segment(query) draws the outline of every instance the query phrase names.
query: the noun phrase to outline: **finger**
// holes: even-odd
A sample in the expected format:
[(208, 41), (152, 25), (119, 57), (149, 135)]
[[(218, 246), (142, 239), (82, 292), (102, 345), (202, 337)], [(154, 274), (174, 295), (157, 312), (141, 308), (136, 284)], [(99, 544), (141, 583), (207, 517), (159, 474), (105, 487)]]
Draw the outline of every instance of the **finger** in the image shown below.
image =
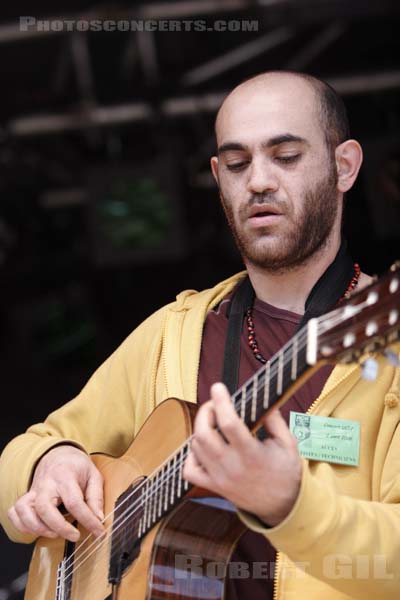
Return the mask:
[(214, 430), (217, 424), (216, 419), (215, 413), (212, 401), (210, 400), (203, 404), (198, 411), (196, 416), (194, 429), (209, 429)]
[(83, 527), (97, 536), (101, 535), (104, 529), (100, 522), (85, 503), (83, 498), (83, 494), (79, 486), (74, 482), (65, 482), (63, 489), (56, 493), (51, 494), (48, 490), (44, 490), (37, 495), (35, 506), (37, 514), (42, 520), (51, 530), (56, 532), (59, 536), (74, 542), (78, 540), (80, 536), (79, 530), (69, 523), (61, 514), (57, 507), (62, 502), (67, 510)]
[(63, 517), (57, 507), (59, 499), (57, 496), (51, 497), (50, 495), (42, 493), (38, 495), (35, 503), (35, 507), (37, 515), (50, 530), (56, 533), (58, 537), (61, 537), (75, 543), (79, 539), (80, 535), (79, 531)]
[(291, 432), (278, 409), (274, 409), (267, 414), (263, 419), (264, 426), (270, 435), (270, 437), (266, 439), (264, 443), (268, 445), (272, 438), (283, 446), (291, 448), (298, 445), (295, 437)]
[(222, 454), (226, 447), (226, 443), (220, 434), (216, 429), (216, 424), (215, 413), (212, 401), (209, 401), (202, 406), (198, 412), (195, 421), (193, 438), (191, 444), (191, 450), (200, 464), (203, 464), (206, 458), (208, 462), (213, 461)]
[(98, 470), (94, 468), (90, 473), (88, 481), (85, 492), (85, 497), (87, 504), (93, 513), (97, 516), (100, 521), (104, 521), (104, 514), (103, 509), (104, 505), (103, 478), (101, 474)]
[(201, 407), (197, 413), (194, 425), (194, 437), (195, 437), (208, 443), (214, 443), (218, 444), (224, 441), (216, 429), (217, 425), (215, 411), (212, 400), (210, 400)]
[(190, 452), (185, 462), (183, 469), (183, 478), (191, 483), (200, 487), (208, 489), (210, 483), (210, 479), (206, 471), (197, 461), (195, 457), (192, 452)]
[(86, 503), (81, 488), (73, 481), (63, 492), (63, 501), (64, 505), (71, 515), (86, 529), (97, 537), (101, 536), (104, 532), (104, 528), (100, 520), (89, 507)]
[(221, 383), (215, 383), (211, 389), (211, 396), (213, 403), (216, 416), (216, 420), (219, 428), (223, 434), (225, 439), (231, 444), (239, 448), (248, 447), (252, 442), (252, 436), (246, 426), (237, 414), (228, 391), (225, 385)]
[(57, 534), (49, 529), (37, 515), (32, 505), (25, 502), (19, 502), (8, 511), (9, 518), (13, 525), (21, 532), (49, 538), (56, 538)]

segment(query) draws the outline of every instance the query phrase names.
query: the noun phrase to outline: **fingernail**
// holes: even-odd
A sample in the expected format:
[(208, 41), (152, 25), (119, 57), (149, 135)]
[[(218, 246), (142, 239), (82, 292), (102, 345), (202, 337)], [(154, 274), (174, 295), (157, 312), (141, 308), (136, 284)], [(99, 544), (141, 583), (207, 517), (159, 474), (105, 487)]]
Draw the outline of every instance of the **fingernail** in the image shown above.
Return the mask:
[(68, 537), (68, 538), (71, 542), (75, 542), (79, 540), (80, 536), (80, 534), (77, 530), (76, 532), (72, 532)]
[(101, 529), (103, 530), (97, 530), (94, 535), (95, 535), (96, 538), (100, 538), (105, 532), (105, 530)]

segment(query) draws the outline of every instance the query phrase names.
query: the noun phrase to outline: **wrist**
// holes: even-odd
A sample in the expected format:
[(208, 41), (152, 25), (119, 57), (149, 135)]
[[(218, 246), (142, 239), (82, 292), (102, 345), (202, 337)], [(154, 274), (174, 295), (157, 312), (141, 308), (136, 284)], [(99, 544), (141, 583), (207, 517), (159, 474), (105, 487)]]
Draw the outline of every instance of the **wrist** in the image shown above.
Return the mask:
[(302, 476), (302, 467), (300, 463), (300, 468), (298, 476), (294, 479), (292, 491), (290, 497), (282, 498), (276, 504), (275, 510), (271, 510), (265, 513), (257, 512), (255, 515), (257, 518), (264, 526), (272, 528), (277, 526), (287, 518), (295, 505), (300, 492)]

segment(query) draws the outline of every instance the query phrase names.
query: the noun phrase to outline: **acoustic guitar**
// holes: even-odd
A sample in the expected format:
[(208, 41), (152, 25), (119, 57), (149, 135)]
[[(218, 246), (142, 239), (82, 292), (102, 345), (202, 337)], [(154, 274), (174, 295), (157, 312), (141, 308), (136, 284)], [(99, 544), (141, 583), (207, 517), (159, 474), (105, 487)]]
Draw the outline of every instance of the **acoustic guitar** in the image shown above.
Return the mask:
[[(183, 465), (190, 450), (192, 426), (197, 406), (177, 399), (168, 399), (159, 405), (145, 423), (127, 452), (119, 458), (98, 454), (91, 458), (105, 478), (105, 533), (97, 539), (79, 526), (81, 537), (77, 543), (41, 538), (36, 543), (30, 567), (25, 599), (30, 600), (113, 600), (220, 599), (224, 598), (225, 578), (230, 557), (239, 538), (246, 530), (231, 504), (191, 485), (182, 476)], [(396, 264), (379, 280), (359, 292), (327, 314), (311, 320), (277, 353), (250, 378), (231, 398), (239, 416), (254, 433), (260, 430), (262, 416), (274, 406), (279, 406), (323, 364), (359, 362), (368, 366), (377, 352), (385, 352), (394, 365), (398, 355), (386, 349), (400, 338), (400, 265)]]

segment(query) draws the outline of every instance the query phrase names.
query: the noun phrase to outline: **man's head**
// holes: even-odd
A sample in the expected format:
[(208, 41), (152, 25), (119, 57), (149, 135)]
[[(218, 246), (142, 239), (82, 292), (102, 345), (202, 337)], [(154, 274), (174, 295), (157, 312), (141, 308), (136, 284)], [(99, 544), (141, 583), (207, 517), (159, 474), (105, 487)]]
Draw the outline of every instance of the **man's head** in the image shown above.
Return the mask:
[(239, 248), (247, 265), (252, 264), (274, 271), (296, 267), (324, 248), (327, 243), (340, 238), (343, 195), (352, 185), (357, 175), (362, 159), (361, 148), (357, 142), (348, 139), (349, 134), (345, 110), (341, 101), (329, 86), (307, 75), (284, 72), (269, 72), (257, 76), (236, 87), (227, 97), (219, 110), (216, 121), (218, 156), (211, 159), (211, 167), (219, 186), (222, 203)]

